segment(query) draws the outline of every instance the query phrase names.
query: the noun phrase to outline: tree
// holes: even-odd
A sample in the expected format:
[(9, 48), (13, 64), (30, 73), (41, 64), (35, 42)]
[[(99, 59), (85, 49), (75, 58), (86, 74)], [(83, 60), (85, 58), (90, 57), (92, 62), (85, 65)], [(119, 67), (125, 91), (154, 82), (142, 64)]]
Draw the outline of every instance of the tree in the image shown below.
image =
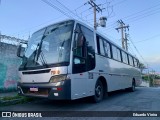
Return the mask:
[(145, 68), (146, 69), (147, 69), (145, 65), (142, 63), (140, 63), (139, 66), (141, 70), (141, 74)]

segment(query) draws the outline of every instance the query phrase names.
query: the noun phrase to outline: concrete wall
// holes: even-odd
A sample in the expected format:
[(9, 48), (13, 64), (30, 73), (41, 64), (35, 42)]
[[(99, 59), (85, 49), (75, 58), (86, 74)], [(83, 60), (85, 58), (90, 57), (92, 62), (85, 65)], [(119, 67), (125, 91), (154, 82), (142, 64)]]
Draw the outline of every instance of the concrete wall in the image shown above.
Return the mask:
[(18, 72), (18, 68), (21, 62), (21, 59), (16, 56), (17, 48), (17, 46), (13, 45), (0, 42), (0, 92), (3, 92), (16, 90), (17, 80), (19, 79)]

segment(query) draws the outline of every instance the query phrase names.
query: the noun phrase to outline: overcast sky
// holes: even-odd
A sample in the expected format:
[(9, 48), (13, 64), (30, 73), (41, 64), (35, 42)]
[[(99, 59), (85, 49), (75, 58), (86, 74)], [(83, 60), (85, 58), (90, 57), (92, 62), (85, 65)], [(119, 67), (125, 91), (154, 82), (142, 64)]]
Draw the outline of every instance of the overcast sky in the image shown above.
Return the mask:
[[(160, 72), (160, 25), (160, 0), (98, 0), (94, 1), (102, 8), (105, 8), (102, 13), (97, 13), (97, 20), (102, 16), (107, 16), (107, 24), (106, 28), (98, 28), (98, 30), (102, 31), (106, 36), (116, 43), (121, 46), (121, 36), (120, 32), (118, 33), (115, 29), (118, 25), (117, 20), (122, 19), (126, 25), (130, 26), (128, 33), (129, 33), (129, 52), (137, 56), (141, 62), (145, 64), (149, 64), (150, 70), (154, 69), (158, 72)], [(47, 0), (57, 7), (52, 7), (48, 5), (42, 0), (1, 0), (0, 9), (0, 28), (1, 34), (8, 35), (25, 39), (35, 31), (45, 26), (58, 21), (63, 20), (67, 18), (75, 18), (84, 22), (87, 24), (93, 25), (93, 10), (89, 4), (84, 4), (88, 0), (59, 0), (59, 3), (55, 0)], [(63, 11), (67, 16), (61, 13)], [(66, 8), (63, 6), (65, 4)]]

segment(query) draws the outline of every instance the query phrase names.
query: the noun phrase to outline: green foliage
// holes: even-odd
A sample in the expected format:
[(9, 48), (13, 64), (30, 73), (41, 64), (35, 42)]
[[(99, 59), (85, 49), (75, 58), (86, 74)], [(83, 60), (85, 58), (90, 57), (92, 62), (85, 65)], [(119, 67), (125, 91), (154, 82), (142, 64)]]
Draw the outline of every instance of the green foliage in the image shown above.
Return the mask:
[(141, 74), (145, 68), (146, 70), (146, 66), (142, 63), (139, 63), (139, 67), (141, 70)]
[(156, 79), (160, 79), (160, 76), (156, 75), (155, 78)]
[(149, 82), (150, 87), (153, 87), (154, 85), (154, 79), (160, 79), (160, 76), (156, 75), (148, 75), (150, 76), (146, 75), (143, 75), (142, 78), (144, 80), (148, 82)]
[(149, 79), (147, 75), (143, 76), (142, 75), (142, 79), (146, 81), (149, 81), (150, 77), (149, 76)]
[(25, 103), (30, 102), (34, 100), (35, 100), (35, 98), (31, 98), (23, 96), (15, 95), (17, 96), (9, 97), (10, 96), (0, 98), (0, 106), (6, 106), (16, 104)]
[(23, 97), (21, 96), (15, 95), (17, 96), (9, 97), (9, 96), (1, 98), (1, 100), (6, 100), (4, 101), (8, 100), (19, 99)]
[(149, 83), (150, 82), (149, 84), (151, 88), (152, 87), (154, 86), (153, 79), (151, 76)]

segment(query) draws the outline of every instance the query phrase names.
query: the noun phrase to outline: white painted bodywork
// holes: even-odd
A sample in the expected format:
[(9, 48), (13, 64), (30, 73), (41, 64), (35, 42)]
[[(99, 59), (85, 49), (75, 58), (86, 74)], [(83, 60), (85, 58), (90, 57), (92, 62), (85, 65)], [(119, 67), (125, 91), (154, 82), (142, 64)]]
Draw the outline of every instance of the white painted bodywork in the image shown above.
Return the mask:
[[(52, 68), (48, 68), (52, 70), (50, 71), (59, 70), (60, 72), (60, 74), (68, 74), (71, 80), (71, 99), (76, 99), (80, 98), (94, 95), (96, 81), (97, 81), (99, 77), (103, 76), (106, 80), (107, 85), (108, 89), (108, 92), (116, 90), (121, 89), (127, 88), (132, 86), (132, 82), (133, 78), (135, 79), (136, 83), (136, 85), (139, 85), (141, 82), (141, 78), (140, 71), (139, 69), (123, 63), (116, 61), (112, 59), (101, 56), (97, 54), (97, 49), (95, 49), (96, 65), (95, 69), (87, 72), (75, 74), (72, 74), (73, 52), (71, 48), (70, 62), (69, 66), (58, 67)], [(23, 75), (22, 72), (20, 72), (21, 80), (22, 83), (32, 83), (34, 79), (35, 84), (36, 83), (44, 83), (49, 82), (50, 79), (52, 75), (51, 72), (47, 73), (39, 74)], [(93, 79), (89, 79), (89, 73), (92, 73), (93, 75)], [(96, 33), (94, 30), (94, 34), (95, 46), (96, 44)], [(73, 47), (73, 43), (74, 35), (73, 33), (72, 39), (72, 43), (71, 47), (72, 49)], [(99, 72), (99, 70), (103, 70), (103, 72)], [(108, 40), (110, 42), (113, 44), (115, 44), (114, 43)], [(85, 24), (81, 23), (79, 24), (83, 24), (84, 25)], [(91, 29), (90, 27), (87, 28)], [(75, 24), (77, 22), (76, 20)]]

